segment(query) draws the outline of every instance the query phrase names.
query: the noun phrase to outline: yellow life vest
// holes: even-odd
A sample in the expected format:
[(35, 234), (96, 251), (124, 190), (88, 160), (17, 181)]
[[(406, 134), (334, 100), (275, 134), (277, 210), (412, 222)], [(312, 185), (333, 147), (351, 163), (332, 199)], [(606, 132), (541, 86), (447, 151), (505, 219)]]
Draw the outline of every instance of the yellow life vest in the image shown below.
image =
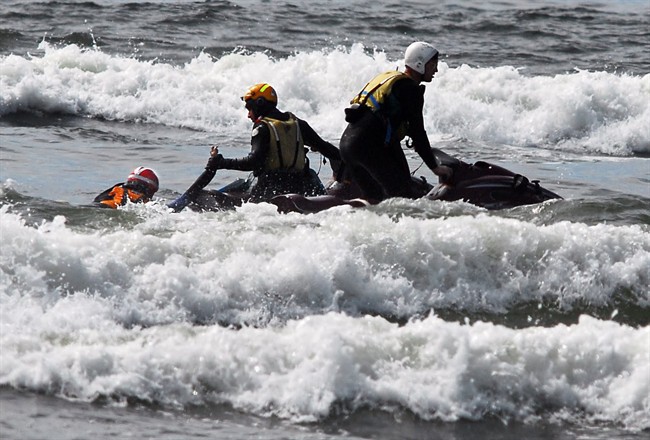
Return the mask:
[(147, 202), (148, 200), (144, 195), (131, 189), (127, 189), (120, 185), (117, 185), (107, 194), (105, 199), (99, 201), (100, 204), (110, 208), (116, 209), (118, 206), (122, 206), (126, 204), (127, 200), (134, 203), (143, 202)]
[(408, 77), (405, 73), (397, 71), (388, 71), (377, 76), (364, 86), (357, 96), (351, 100), (351, 104), (365, 105), (378, 115), (384, 120), (386, 127), (385, 141), (387, 144), (393, 140), (401, 141), (406, 135), (408, 130), (408, 126), (406, 122), (400, 123), (398, 127), (392, 127), (389, 119), (394, 113), (399, 110), (394, 103), (391, 107), (386, 98), (390, 96), (394, 83), (399, 80)]
[(387, 110), (382, 107), (386, 100), (386, 97), (390, 95), (394, 83), (398, 80), (408, 77), (405, 73), (397, 71), (388, 71), (377, 76), (364, 86), (360, 93), (352, 99), (351, 104), (361, 104), (370, 107), (373, 111), (385, 113)]
[(273, 170), (282, 170), (295, 172), (304, 170), (306, 159), (306, 153), (297, 118), (291, 113), (288, 121), (283, 121), (267, 117), (260, 119), (269, 127), (271, 134), (269, 153), (266, 160), (264, 169), (268, 171)]

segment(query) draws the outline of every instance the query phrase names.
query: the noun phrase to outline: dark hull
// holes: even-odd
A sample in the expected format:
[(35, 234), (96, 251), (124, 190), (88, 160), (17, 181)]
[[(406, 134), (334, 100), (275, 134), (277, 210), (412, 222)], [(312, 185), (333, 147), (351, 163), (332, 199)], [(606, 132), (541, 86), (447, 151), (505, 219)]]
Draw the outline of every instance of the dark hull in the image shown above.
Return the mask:
[[(505, 209), (525, 205), (535, 204), (554, 199), (561, 199), (560, 196), (544, 188), (535, 180), (531, 181), (526, 177), (512, 172), (504, 168), (482, 161), (471, 164), (452, 158), (439, 150), (435, 150), (438, 158), (441, 163), (452, 168), (454, 172), (452, 180), (448, 182), (441, 182), (434, 186), (421, 179), (414, 178), (413, 183), (424, 199), (444, 201), (463, 201), (488, 209)], [(296, 194), (283, 194), (275, 197), (269, 201), (278, 207), (278, 211), (285, 212), (315, 213), (335, 206), (348, 205), (355, 207), (364, 207), (380, 202), (361, 199), (359, 190), (352, 185), (334, 183), (327, 188), (328, 195), (308, 197)], [(190, 203), (185, 206), (198, 211), (211, 211), (233, 209), (247, 200), (251, 181), (241, 179), (219, 190), (200, 190), (193, 192)]]
[(502, 209), (525, 205), (540, 203), (552, 199), (561, 199), (560, 196), (542, 187), (537, 180), (531, 181), (523, 175), (513, 173), (504, 168), (481, 161), (472, 165), (462, 162), (455, 168), (453, 181), (449, 183), (440, 183), (430, 190), (424, 197), (431, 200), (454, 201), (461, 200), (488, 209)]
[[(418, 188), (424, 198), (431, 200), (450, 201), (464, 201), (488, 209), (505, 209), (525, 205), (535, 204), (554, 199), (561, 199), (560, 196), (542, 187), (538, 181), (531, 181), (524, 176), (512, 172), (504, 168), (481, 161), (470, 164), (452, 158), (441, 153), (439, 157), (442, 163), (453, 168), (454, 174), (451, 182), (441, 183), (433, 186), (421, 179), (414, 178), (413, 185)], [(334, 206), (349, 205), (356, 207), (367, 206), (378, 202), (362, 200), (357, 189), (349, 185), (333, 184), (328, 189), (329, 196), (315, 197), (306, 197), (295, 194), (277, 196), (270, 202), (277, 205), (280, 212), (293, 212), (312, 213), (324, 210)]]

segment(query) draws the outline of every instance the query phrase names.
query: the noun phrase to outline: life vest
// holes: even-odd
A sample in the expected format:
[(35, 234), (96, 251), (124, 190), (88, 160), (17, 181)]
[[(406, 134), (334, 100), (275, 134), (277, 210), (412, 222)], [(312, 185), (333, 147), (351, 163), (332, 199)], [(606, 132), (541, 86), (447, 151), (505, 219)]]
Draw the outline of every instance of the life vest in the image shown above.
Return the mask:
[(386, 108), (392, 104), (386, 101), (391, 93), (393, 85), (396, 81), (408, 77), (405, 73), (397, 71), (389, 71), (377, 76), (368, 83), (364, 87), (355, 98), (352, 99), (351, 104), (361, 104), (370, 107), (373, 111), (382, 113), (389, 117), (394, 109)]
[(296, 172), (304, 170), (306, 159), (306, 153), (297, 118), (291, 112), (288, 121), (283, 121), (267, 117), (261, 118), (260, 121), (266, 124), (269, 128), (271, 135), (269, 153), (265, 162), (264, 171), (281, 170)]
[(97, 203), (101, 206), (115, 209), (119, 206), (124, 206), (129, 200), (133, 203), (143, 203), (149, 200), (145, 195), (132, 189), (124, 188), (123, 184), (117, 184), (95, 198), (94, 202)]
[(367, 83), (361, 91), (351, 100), (351, 104), (355, 104), (364, 105), (368, 107), (383, 120), (387, 129), (385, 141), (388, 143), (395, 133), (394, 139), (401, 140), (406, 136), (407, 128), (407, 123), (402, 123), (396, 128), (391, 126), (390, 118), (399, 114), (400, 111), (399, 104), (395, 99), (391, 99), (392, 88), (395, 82), (405, 78), (409, 78), (405, 73), (397, 71), (388, 71), (377, 76)]

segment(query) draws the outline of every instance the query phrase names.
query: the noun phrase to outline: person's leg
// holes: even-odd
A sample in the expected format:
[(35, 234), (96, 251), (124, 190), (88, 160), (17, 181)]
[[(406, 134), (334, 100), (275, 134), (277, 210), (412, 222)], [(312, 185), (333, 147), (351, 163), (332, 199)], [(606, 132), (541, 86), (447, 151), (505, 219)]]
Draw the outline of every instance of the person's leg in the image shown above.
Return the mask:
[(342, 152), (342, 158), (346, 165), (346, 172), (348, 176), (358, 187), (365, 199), (382, 200), (385, 198), (384, 192), (381, 186), (366, 169), (366, 165), (364, 160), (367, 156), (367, 153), (358, 154), (362, 152), (356, 150), (344, 155)]
[(384, 192), (380, 184), (372, 175), (368, 170), (369, 165), (368, 161), (381, 142), (382, 133), (383, 127), (372, 113), (369, 112), (355, 123), (348, 125), (342, 135), (339, 146), (342, 159), (345, 165), (346, 172), (351, 179), (360, 189), (364, 198), (380, 201), (385, 198)]
[(388, 197), (400, 197), (413, 198), (415, 195), (412, 186), (412, 181), (409, 168), (408, 163), (399, 143), (387, 146), (383, 144), (378, 150), (378, 154), (374, 154), (368, 158), (367, 162), (368, 166), (368, 170), (375, 180), (379, 182)]
[[(399, 197), (414, 198), (415, 194), (412, 187), (412, 181), (407, 161), (399, 143), (388, 146), (381, 140), (374, 139), (375, 144), (357, 142), (353, 148), (346, 148), (346, 154), (343, 153), (344, 148), (341, 149), (344, 162), (348, 165), (355, 181), (363, 191), (365, 196), (374, 198), (381, 197), (378, 201), (388, 197)], [(342, 139), (342, 145), (349, 141)]]
[(351, 167), (351, 173), (354, 180), (361, 190), (365, 199), (377, 201), (384, 200), (386, 196), (382, 187), (378, 181), (374, 179), (372, 175), (362, 166)]

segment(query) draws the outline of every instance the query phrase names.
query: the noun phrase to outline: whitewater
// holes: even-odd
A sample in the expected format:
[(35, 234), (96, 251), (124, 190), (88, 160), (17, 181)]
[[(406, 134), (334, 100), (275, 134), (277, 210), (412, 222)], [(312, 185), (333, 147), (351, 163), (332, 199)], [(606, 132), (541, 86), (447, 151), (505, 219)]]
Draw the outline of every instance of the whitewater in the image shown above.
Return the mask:
[[(253, 1), (57, 2), (10, 0), (0, 5), (0, 381), (0, 436), (7, 439), (152, 438), (371, 439), (645, 439), (650, 429), (650, 79), (647, 5), (643, 2), (599, 3), (509, 1), (478, 6), (466, 1), (383, 3), (368, 11), (363, 2), (275, 3)], [(172, 213), (165, 204), (182, 194), (201, 173), (215, 143), (226, 157), (241, 157), (250, 150), (250, 123), (239, 96), (253, 83), (268, 82), (278, 91), (280, 108), (306, 120), (325, 139), (336, 145), (345, 127), (343, 109), (366, 82), (377, 73), (403, 67), (403, 49), (413, 40), (431, 41), (442, 53), (439, 71), (425, 92), (424, 121), (431, 145), (468, 162), (486, 160), (530, 177), (564, 199), (492, 212), (464, 202), (393, 199), (368, 208), (336, 207), (316, 214), (278, 213), (274, 204), (247, 204), (233, 211)], [(154, 167), (162, 184), (152, 203), (105, 211), (91, 206), (91, 199), (141, 165)], [(404, 146), (413, 174), (436, 182), (416, 154)], [(210, 188), (220, 188), (247, 173), (219, 169)], [(311, 164), (325, 183), (332, 176), (329, 165), (310, 152)]]

